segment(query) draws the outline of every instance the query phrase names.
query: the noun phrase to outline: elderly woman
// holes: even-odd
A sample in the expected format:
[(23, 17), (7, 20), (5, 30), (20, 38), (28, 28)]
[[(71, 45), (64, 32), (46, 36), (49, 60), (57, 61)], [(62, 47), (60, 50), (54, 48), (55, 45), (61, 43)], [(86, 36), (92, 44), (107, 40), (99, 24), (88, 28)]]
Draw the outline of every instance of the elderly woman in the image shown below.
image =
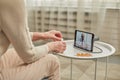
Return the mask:
[[(61, 53), (65, 50), (66, 46), (66, 44), (65, 43), (61, 41), (62, 37), (62, 34), (58, 31), (56, 31), (54, 30), (42, 33), (36, 32), (32, 32), (30, 33), (28, 29), (27, 22), (26, 14), (25, 5), (23, 0), (0, 0), (0, 80), (39, 80), (47, 76), (51, 76), (50, 78), (53, 80), (60, 80), (60, 75), (59, 73), (60, 67), (58, 59), (53, 55), (48, 52), (61, 52)], [(44, 40), (46, 39), (51, 39), (55, 42), (50, 42), (40, 46), (36, 47), (32, 44), (32, 41), (40, 40)], [(14, 48), (15, 49), (11, 49), (7, 50), (10, 44), (12, 44)]]

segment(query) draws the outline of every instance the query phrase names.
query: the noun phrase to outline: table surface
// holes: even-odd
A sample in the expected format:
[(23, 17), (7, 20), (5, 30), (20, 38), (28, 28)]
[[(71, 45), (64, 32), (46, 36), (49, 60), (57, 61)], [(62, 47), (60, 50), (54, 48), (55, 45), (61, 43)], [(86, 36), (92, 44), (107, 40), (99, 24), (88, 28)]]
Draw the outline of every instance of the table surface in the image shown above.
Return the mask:
[[(67, 40), (65, 41), (67, 46), (66, 49), (63, 54), (59, 53), (58, 55), (69, 58), (80, 59), (93, 59), (106, 57), (111, 55), (115, 53), (115, 48), (111, 45), (103, 42), (97, 41), (94, 42), (93, 52), (89, 52), (75, 47), (74, 47), (73, 43), (74, 45), (74, 40)], [(87, 53), (89, 53), (93, 56), (77, 56), (76, 57), (77, 53), (84, 53), (82, 54)], [(101, 52), (99, 53), (94, 53), (96, 52)], [(100, 50), (101, 48), (102, 52)]]

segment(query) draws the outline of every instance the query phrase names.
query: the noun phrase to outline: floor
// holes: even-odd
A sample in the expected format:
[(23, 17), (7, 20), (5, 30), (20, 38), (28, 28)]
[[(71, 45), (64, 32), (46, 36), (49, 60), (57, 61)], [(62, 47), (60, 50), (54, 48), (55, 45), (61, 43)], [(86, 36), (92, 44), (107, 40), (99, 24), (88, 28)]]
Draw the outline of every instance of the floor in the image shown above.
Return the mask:
[[(72, 74), (73, 72), (72, 76), (72, 80), (94, 80), (95, 63), (95, 61), (91, 60), (73, 60), (73, 67), (72, 72), (73, 70)], [(107, 80), (120, 80), (120, 56), (110, 56), (108, 59), (108, 75)], [(70, 64), (71, 60), (70, 59), (59, 56), (57, 57), (60, 59), (61, 65), (61, 78), (62, 76), (61, 80), (70, 80), (70, 67), (71, 69)], [(105, 80), (105, 70), (106, 64), (105, 62), (106, 58), (100, 58), (102, 59), (98, 59), (98, 63), (96, 64), (98, 64), (97, 71), (97, 80)]]

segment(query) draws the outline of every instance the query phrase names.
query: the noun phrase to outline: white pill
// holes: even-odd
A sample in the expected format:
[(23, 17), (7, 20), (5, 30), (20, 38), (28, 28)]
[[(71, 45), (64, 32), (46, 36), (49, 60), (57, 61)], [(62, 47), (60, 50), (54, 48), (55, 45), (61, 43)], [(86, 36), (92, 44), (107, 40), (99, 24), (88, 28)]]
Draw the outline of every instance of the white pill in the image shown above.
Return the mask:
[(63, 39), (62, 37), (61, 41), (65, 40)]

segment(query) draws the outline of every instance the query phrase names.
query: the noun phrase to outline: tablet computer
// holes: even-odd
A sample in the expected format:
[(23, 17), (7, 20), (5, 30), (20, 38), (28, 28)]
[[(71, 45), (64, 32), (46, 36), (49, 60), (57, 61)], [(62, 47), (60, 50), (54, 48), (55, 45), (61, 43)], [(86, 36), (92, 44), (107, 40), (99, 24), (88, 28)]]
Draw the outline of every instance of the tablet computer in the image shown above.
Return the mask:
[(94, 35), (93, 33), (83, 31), (77, 30), (75, 30), (75, 34), (74, 43), (74, 47), (75, 47), (89, 51), (93, 52), (91, 51), (93, 51), (93, 47)]

